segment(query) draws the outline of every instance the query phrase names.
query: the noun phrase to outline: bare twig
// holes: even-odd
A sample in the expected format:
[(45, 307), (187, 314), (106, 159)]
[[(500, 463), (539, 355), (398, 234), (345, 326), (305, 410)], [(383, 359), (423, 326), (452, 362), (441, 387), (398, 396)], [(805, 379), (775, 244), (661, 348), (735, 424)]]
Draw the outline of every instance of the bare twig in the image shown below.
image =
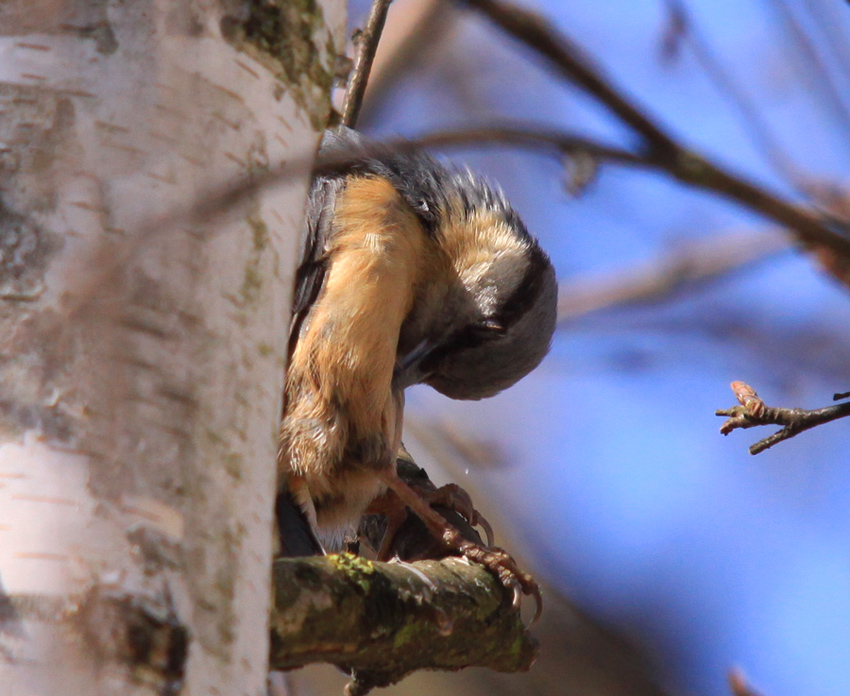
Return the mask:
[(653, 166), (640, 156), (622, 148), (606, 145), (596, 140), (566, 132), (521, 123), (507, 126), (489, 126), (437, 132), (412, 139), (399, 138), (362, 145), (357, 152), (337, 152), (316, 157), (310, 151), (272, 168), (246, 176), (239, 176), (198, 196), (192, 205), (154, 222), (145, 230), (153, 235), (164, 225), (191, 224), (203, 223), (243, 203), (253, 195), (310, 171), (317, 175), (326, 175), (345, 171), (363, 157), (389, 150), (401, 151), (414, 149), (485, 145), (504, 146), (517, 146), (559, 156), (580, 153), (605, 161), (637, 166)]
[(409, 432), (434, 460), (443, 471), (451, 472), (453, 478), (457, 478), (472, 469), (479, 471), (490, 469), (499, 469), (508, 466), (505, 453), (495, 442), (485, 438), (479, 439), (466, 432), (461, 424), (450, 418), (432, 419), (424, 420), (414, 415), (405, 419), (405, 432)]
[[(721, 427), (720, 432), (726, 435), (738, 428), (744, 429), (764, 425), (774, 424), (784, 426), (781, 430), (751, 446), (749, 450), (751, 454), (755, 455), (806, 430), (837, 419), (850, 416), (850, 401), (832, 406), (814, 410), (807, 410), (796, 408), (768, 407), (750, 386), (740, 381), (734, 381), (731, 387), (740, 405), (727, 409), (716, 411), (716, 415), (729, 417)], [(836, 394), (837, 399), (844, 395)]]
[(521, 124), (517, 126), (491, 126), (432, 133), (414, 140), (389, 144), (395, 146), (442, 148), (453, 146), (486, 145), (512, 145), (534, 150), (553, 150), (562, 155), (582, 155), (613, 163), (650, 169), (666, 173), (692, 186), (724, 195), (751, 209), (791, 229), (802, 242), (817, 246), (822, 245), (850, 259), (850, 238), (831, 228), (839, 226), (833, 219), (824, 217), (809, 209), (797, 206), (745, 180), (717, 168), (696, 154), (680, 150), (681, 160), (658, 159), (651, 155), (636, 154), (631, 151), (568, 132)]
[(312, 149), (276, 166), (246, 175), (240, 175), (202, 192), (188, 205), (176, 207), (170, 212), (151, 220), (127, 235), (118, 249), (111, 249), (100, 258), (91, 271), (75, 290), (74, 297), (68, 300), (66, 311), (71, 316), (85, 311), (136, 254), (158, 236), (167, 234), (177, 228), (207, 225), (219, 215), (232, 213), (255, 195), (311, 171), (317, 176), (346, 171), (354, 163), (371, 152), (378, 153), (389, 148), (398, 150), (470, 144), (514, 144), (560, 155), (581, 152), (600, 159), (626, 164), (641, 165), (640, 157), (619, 148), (606, 146), (594, 140), (555, 131), (504, 127), (473, 129), (466, 131), (437, 133), (415, 140), (398, 139), (364, 146), (356, 153), (337, 153), (316, 158)]
[(803, 243), (816, 246), (826, 246), (850, 258), (850, 240), (845, 226), (834, 220), (828, 220), (805, 208), (793, 204), (740, 176), (730, 173), (696, 152), (682, 146), (606, 77), (600, 68), (593, 65), (570, 39), (557, 31), (539, 15), (500, 0), (457, 0), (483, 13), (504, 31), (543, 57), (559, 75), (582, 88), (605, 106), (641, 137), (642, 141), (640, 160), (642, 164), (665, 172), (684, 183), (720, 194), (773, 219), (793, 231)]
[(342, 112), (342, 124), (351, 128), (355, 127), (362, 105), (363, 99), (380, 38), (385, 22), (388, 9), (392, 0), (373, 0), (366, 27), (355, 35), (356, 52), (352, 73), (346, 91)]

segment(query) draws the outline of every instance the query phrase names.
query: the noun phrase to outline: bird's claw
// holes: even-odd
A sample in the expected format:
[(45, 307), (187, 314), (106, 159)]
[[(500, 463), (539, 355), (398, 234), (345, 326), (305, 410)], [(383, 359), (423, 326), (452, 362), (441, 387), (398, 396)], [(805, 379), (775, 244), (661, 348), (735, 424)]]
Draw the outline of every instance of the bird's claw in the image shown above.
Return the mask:
[(523, 595), (532, 596), (535, 601), (535, 613), (529, 625), (534, 625), (539, 619), (542, 613), (542, 594), (539, 586), (532, 576), (521, 569), (513, 557), (501, 548), (493, 546), (486, 547), (465, 540), (458, 549), (464, 558), (483, 566), (498, 578), (501, 584), (513, 592), (512, 607), (518, 610), (521, 606)]

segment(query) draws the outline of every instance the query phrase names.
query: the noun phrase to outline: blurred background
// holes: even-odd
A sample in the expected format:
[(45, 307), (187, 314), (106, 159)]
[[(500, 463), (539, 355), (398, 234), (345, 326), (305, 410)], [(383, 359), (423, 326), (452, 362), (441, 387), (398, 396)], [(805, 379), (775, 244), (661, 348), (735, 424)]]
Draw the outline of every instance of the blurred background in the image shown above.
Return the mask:
[[(728, 383), (744, 379), (771, 405), (819, 408), (850, 387), (850, 303), (847, 291), (767, 219), (709, 193), (690, 189), (658, 173), (603, 163), (577, 196), (569, 194), (570, 167), (538, 154), (493, 147), (453, 149), (446, 157), (481, 171), (499, 183), (554, 262), (562, 287), (562, 321), (549, 356), (537, 371), (495, 399), (474, 403), (451, 402), (425, 387), (409, 390), (405, 441), (438, 483), (453, 480), (468, 489), (496, 529), (497, 540), (517, 555), (547, 588), (541, 659), (528, 675), (499, 675), (481, 670), (414, 675), (384, 694), (693, 694), (703, 696), (730, 694), (725, 675), (736, 666), (764, 696), (844, 696), (850, 692), (850, 420), (827, 423), (752, 458), (747, 447), (776, 429), (768, 427), (720, 435), (714, 410), (735, 404)], [(530, 5), (582, 46), (616, 83), (684, 143), (789, 200), (841, 206), (850, 162), (850, 6), (837, 0), (742, 0), (569, 3), (541, 0)], [(359, 128), (377, 139), (520, 120), (580, 133), (628, 147), (633, 136), (591, 98), (552, 76), (529, 50), (504, 37), (480, 16), (429, 0), (395, 0)], [(297, 694), (339, 693), (345, 678), (329, 666), (293, 673)], [(351, 28), (364, 23), (369, 2), (351, 0)]]

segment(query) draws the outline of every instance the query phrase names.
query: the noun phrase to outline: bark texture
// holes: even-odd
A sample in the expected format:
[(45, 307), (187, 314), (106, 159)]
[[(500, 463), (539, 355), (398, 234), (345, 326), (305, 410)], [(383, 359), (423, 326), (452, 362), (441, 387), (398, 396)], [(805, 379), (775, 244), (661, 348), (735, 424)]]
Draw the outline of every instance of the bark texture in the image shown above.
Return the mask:
[[(191, 0), (9, 0), (0, 9), (0, 273), (0, 694), (263, 694), (265, 690), (274, 466), (289, 302), (308, 176), (305, 172), (215, 219), (198, 222), (179, 214), (210, 190), (311, 151), (328, 116), (330, 81), (345, 19), (341, 0), (272, 3), (238, 0), (209, 3)], [(285, 47), (267, 42), (269, 27), (283, 30)]]
[(414, 564), (378, 563), (348, 554), (308, 559), (278, 559), (274, 566), (275, 601), (272, 616), (271, 668), (285, 670), (316, 662), (329, 662), (368, 676), (370, 686), (386, 686), (419, 669), (455, 670), (471, 666), (483, 666), (502, 672), (528, 671), (537, 656), (537, 642), (527, 631), (517, 610), (511, 606), (511, 595), (484, 568), (453, 558), (437, 561), (421, 561)]

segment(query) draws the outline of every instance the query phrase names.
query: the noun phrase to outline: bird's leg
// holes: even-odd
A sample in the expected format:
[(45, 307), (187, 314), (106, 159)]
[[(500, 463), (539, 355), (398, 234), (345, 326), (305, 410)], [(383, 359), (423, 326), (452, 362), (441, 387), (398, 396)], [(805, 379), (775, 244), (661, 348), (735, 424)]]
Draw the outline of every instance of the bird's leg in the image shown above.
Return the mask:
[(398, 498), (423, 521), (429, 531), (435, 538), (439, 539), (449, 548), (454, 550), (467, 559), (482, 565), (495, 575), (503, 585), (514, 592), (514, 607), (520, 604), (522, 594), (534, 596), (536, 604), (536, 611), (532, 623), (537, 621), (542, 611), (542, 598), (540, 589), (533, 577), (521, 570), (515, 560), (505, 551), (497, 547), (486, 547), (466, 539), (436, 511), (431, 508), (428, 502), (412, 487), (399, 478), (395, 466), (378, 472), (379, 477)]
[(492, 546), (495, 540), (492, 527), (483, 515), (475, 508), (471, 498), (467, 491), (457, 484), (449, 483), (437, 488), (433, 487), (429, 479), (430, 487), (411, 486), (426, 500), (431, 507), (437, 506), (449, 509), (463, 516), (472, 527), (480, 526), (484, 531), (487, 538), (487, 546)]
[[(486, 519), (475, 507), (469, 494), (459, 485), (452, 483), (437, 488), (427, 476), (419, 477), (405, 479), (406, 483), (431, 507), (441, 508), (457, 513), (473, 528), (479, 526), (484, 530), (487, 540), (487, 546), (494, 545), (494, 536), (492, 527)], [(366, 514), (380, 514), (386, 517), (388, 524), (377, 560), (387, 560), (391, 555), (395, 536), (407, 517), (407, 507), (393, 491), (389, 490), (370, 504)]]
[[(459, 485), (452, 483), (437, 488), (422, 468), (418, 466), (403, 444), (399, 440), (396, 467), (397, 475), (425, 500), (433, 508), (441, 508), (458, 514), (472, 527), (481, 526), (485, 532), (488, 546), (494, 545), (494, 537), (491, 525), (475, 507), (469, 494)], [(391, 515), (396, 517), (395, 530), (401, 525), (406, 517), (406, 506), (390, 491), (388, 495), (382, 496), (385, 500), (381, 503), (384, 508), (376, 512), (386, 515), (389, 519)], [(391, 523), (390, 528), (385, 536), (385, 544), (389, 549), (392, 545), (390, 530), (394, 530)], [(402, 514), (392, 510), (393, 505), (401, 508)], [(398, 423), (398, 432), (401, 433), (401, 423)], [(400, 405), (398, 413), (402, 412)]]
[(316, 508), (310, 493), (306, 480), (302, 477), (297, 475), (291, 474), (288, 480), (288, 487), (293, 497), (303, 511), (312, 530), (317, 535), (318, 523)]
[(386, 520), (387, 524), (376, 558), (380, 561), (387, 561), (393, 555), (392, 548), (397, 532), (407, 518), (407, 508), (393, 491), (388, 490), (373, 501), (366, 510), (365, 515), (382, 515)]

